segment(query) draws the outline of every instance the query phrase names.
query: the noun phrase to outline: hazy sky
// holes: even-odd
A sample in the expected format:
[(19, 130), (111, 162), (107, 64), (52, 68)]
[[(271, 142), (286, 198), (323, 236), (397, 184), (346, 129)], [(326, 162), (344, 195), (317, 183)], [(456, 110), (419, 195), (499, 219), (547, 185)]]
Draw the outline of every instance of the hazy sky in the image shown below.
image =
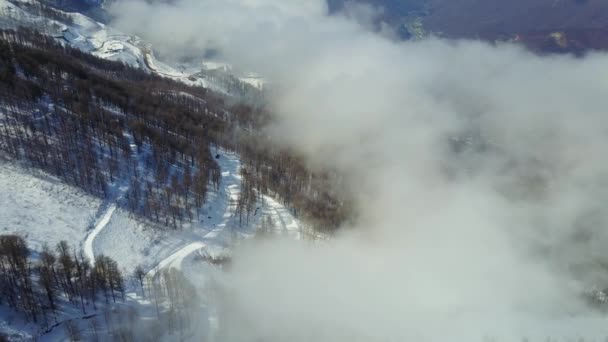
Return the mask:
[(120, 2), (112, 7), (118, 28), (139, 34), (165, 53), (179, 54), (207, 48), (218, 49), (226, 61), (261, 74), (277, 86), (269, 99), (276, 118), (268, 130), (278, 141), (303, 153), (312, 162), (332, 167), (343, 174), (355, 196), (361, 219), (355, 228), (328, 243), (313, 245), (275, 240), (237, 250), (224, 310), (224, 340), (321, 341), (481, 341), (483, 337), (502, 337), (509, 341), (526, 337), (603, 338), (608, 336), (608, 326), (582, 301), (581, 292), (595, 284), (606, 284), (606, 211), (608, 164), (608, 115), (608, 55), (596, 53), (580, 59), (568, 56), (538, 56), (511, 45), (491, 46), (482, 42), (430, 39), (418, 42), (395, 42), (388, 31), (376, 35), (365, 27), (381, 9), (351, 7), (347, 15), (329, 17), (323, 1), (247, 0), (176, 0), (169, 5), (135, 1)]

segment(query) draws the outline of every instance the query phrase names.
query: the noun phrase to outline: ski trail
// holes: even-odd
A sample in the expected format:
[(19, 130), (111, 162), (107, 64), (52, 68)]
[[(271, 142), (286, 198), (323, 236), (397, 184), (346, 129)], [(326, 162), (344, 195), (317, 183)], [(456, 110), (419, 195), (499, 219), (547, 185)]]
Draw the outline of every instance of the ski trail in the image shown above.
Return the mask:
[(276, 212), (277, 216), (278, 217), (282, 227), (282, 234), (287, 234), (288, 231), (287, 226), (287, 225), (283, 217), (277, 208), (273, 208), (273, 210)]
[(167, 257), (160, 262), (152, 269), (146, 274), (146, 278), (153, 279), (158, 272), (166, 268), (181, 268), (181, 264), (184, 259), (189, 255), (194, 252), (206, 246), (203, 242), (196, 242), (189, 244)]
[(266, 202), (270, 211), (270, 212), (274, 212), (273, 217), (276, 216), (279, 221), (281, 234), (286, 235), (290, 235), (294, 236), (298, 239), (302, 238), (302, 228), (295, 217), (289, 212), (287, 208), (272, 198), (268, 196), (263, 196)]
[(228, 224), (230, 220), (233, 216), (231, 203), (236, 201), (240, 192), (240, 188), (233, 174), (227, 171), (222, 174), (226, 180), (229, 176), (231, 180), (229, 184), (226, 184), (226, 190), (225, 192), (227, 196), (226, 202), (227, 202), (224, 213), (223, 212), (222, 221), (213, 230), (204, 236), (204, 239), (213, 239), (219, 237), (222, 233), (226, 231)]
[[(117, 208), (117, 204), (123, 197), (128, 190), (129, 186), (127, 177), (119, 183), (115, 184), (111, 190), (112, 193), (106, 201), (110, 204), (91, 232), (87, 236), (83, 245), (83, 253), (89, 260), (91, 266), (95, 266), (95, 257), (93, 249), (93, 244), (96, 237), (107, 225), (110, 221), (114, 212)], [(129, 140), (131, 152), (131, 158), (136, 159), (138, 171), (142, 171), (143, 167), (144, 167), (137, 151), (137, 147), (134, 142), (132, 135), (126, 134), (125, 135)]]
[(92, 231), (88, 234), (84, 243), (84, 254), (89, 260), (91, 266), (94, 266), (95, 260), (93, 249), (93, 243), (96, 237), (105, 227), (109, 222), (113, 214), (116, 209), (116, 204), (112, 203), (107, 209), (102, 217), (97, 223)]

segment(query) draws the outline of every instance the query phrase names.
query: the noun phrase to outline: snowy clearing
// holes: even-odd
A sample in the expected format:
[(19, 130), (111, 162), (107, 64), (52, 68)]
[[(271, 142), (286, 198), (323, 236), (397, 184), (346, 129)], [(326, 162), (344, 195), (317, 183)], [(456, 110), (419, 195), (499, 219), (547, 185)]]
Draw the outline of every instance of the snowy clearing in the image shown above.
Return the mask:
[(98, 198), (89, 195), (77, 188), (65, 184), (56, 178), (43, 172), (27, 170), (11, 162), (0, 160), (0, 188), (2, 192), (0, 199), (0, 234), (19, 234), (25, 237), (30, 247), (38, 252), (44, 244), (54, 247), (60, 240), (74, 241), (74, 238), (81, 239), (86, 235), (87, 227), (93, 224), (95, 214), (101, 202)]

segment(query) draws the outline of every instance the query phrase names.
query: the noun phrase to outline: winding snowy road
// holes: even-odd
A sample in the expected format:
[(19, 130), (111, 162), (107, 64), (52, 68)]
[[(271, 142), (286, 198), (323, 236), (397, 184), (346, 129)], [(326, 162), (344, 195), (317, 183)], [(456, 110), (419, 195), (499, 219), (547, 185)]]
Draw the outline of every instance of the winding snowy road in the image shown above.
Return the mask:
[(87, 236), (84, 242), (83, 248), (84, 254), (89, 260), (91, 266), (94, 266), (95, 260), (95, 256), (93, 250), (93, 243), (96, 237), (105, 227), (109, 222), (113, 214), (116, 209), (116, 203), (112, 203), (106, 210), (101, 218), (97, 223), (94, 228)]
[(180, 268), (183, 261), (186, 257), (195, 252), (206, 246), (203, 242), (195, 242), (185, 246), (169, 256), (164, 259), (148, 272), (145, 276), (149, 279), (154, 278), (158, 272), (164, 269), (176, 268)]
[(275, 232), (284, 235), (292, 236), (297, 239), (302, 238), (302, 228), (298, 221), (289, 211), (286, 207), (274, 199), (268, 196), (263, 196), (267, 206), (264, 210), (265, 213), (274, 219), (275, 223), (277, 220), (280, 225)]

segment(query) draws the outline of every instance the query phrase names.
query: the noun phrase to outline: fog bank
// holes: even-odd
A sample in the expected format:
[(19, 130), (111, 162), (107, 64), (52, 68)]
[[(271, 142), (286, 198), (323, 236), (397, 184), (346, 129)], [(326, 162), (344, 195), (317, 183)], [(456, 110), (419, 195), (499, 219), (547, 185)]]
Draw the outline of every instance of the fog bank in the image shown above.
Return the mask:
[(419, 42), (395, 42), (390, 32), (372, 33), (365, 24), (382, 9), (356, 7), (346, 15), (329, 17), (323, 1), (239, 0), (178, 0), (167, 3), (124, 1), (113, 6), (116, 26), (141, 35), (166, 53), (178, 54), (214, 49), (228, 62), (266, 76), (274, 85), (269, 99), (276, 119), (267, 129), (279, 142), (306, 155), (310, 162), (338, 170), (347, 180), (349, 190), (355, 194), (360, 220), (328, 243), (315, 244), (281, 241), (255, 243), (236, 252), (234, 267), (225, 282), (228, 287), (222, 313), (222, 341), (388, 341), (471, 341), (486, 338), (605, 338), (608, 332), (604, 319), (584, 301), (582, 293), (594, 285), (607, 287), (607, 215), (603, 205), (608, 197), (608, 155), (603, 151), (608, 144), (608, 56), (598, 52), (579, 59), (568, 56), (537, 56), (514, 45), (493, 46), (480, 42), (431, 39)]

